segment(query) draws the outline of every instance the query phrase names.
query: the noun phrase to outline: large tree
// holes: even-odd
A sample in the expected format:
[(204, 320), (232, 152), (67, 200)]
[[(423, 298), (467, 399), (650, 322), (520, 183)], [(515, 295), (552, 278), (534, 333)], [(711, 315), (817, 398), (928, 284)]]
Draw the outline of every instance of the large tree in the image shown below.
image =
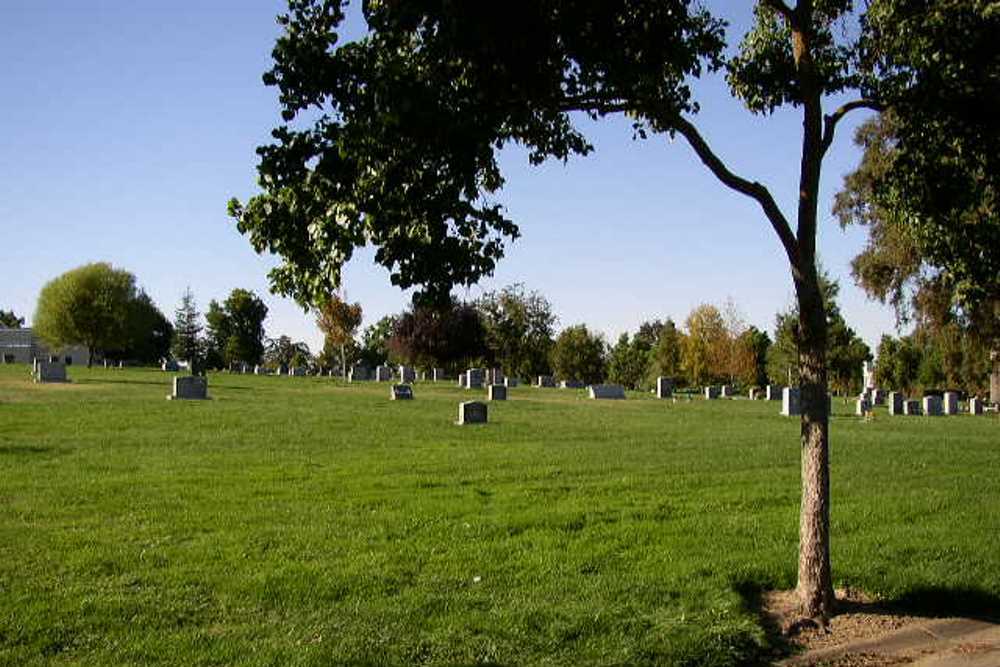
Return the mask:
[(70, 270), (49, 282), (41, 290), (33, 321), (35, 331), (46, 343), (55, 348), (76, 344), (85, 345), (89, 348), (88, 367), (92, 365), (95, 354), (102, 354), (106, 351), (125, 349), (130, 337), (130, 317), (134, 312), (134, 305), (141, 293), (136, 284), (135, 276), (127, 271), (113, 268), (109, 263), (92, 263)]
[[(682, 136), (722, 184), (756, 201), (786, 254), (798, 304), (800, 345), (802, 481), (798, 591), (805, 615), (827, 618), (834, 602), (829, 553), (829, 488), (826, 347), (827, 328), (816, 266), (816, 236), (821, 166), (841, 119), (854, 109), (886, 107), (903, 100), (926, 69), (934, 69), (936, 60), (911, 58), (910, 28), (901, 22), (916, 5), (961, 10), (965, 0), (882, 0), (854, 13), (850, 0), (759, 0), (753, 26), (727, 64), (723, 23), (689, 0), (628, 0), (600, 3), (571, 0), (454, 3), (425, 0), (363, 3), (368, 32), (361, 39), (338, 47), (336, 31), (345, 18), (343, 1), (293, 0), (264, 82), (279, 87), (284, 124), (273, 132), (275, 143), (259, 148), (261, 193), (246, 203), (230, 202), (230, 212), (258, 251), (277, 250), (284, 262), (270, 273), (274, 288), (308, 303), (338, 287), (342, 268), (358, 245), (376, 245), (376, 260), (389, 269), (392, 282), (403, 287), (421, 284), (430, 295), (446, 294), (451, 285), (472, 283), (492, 271), (506, 239), (519, 233), (492, 196), (504, 185), (496, 152), (511, 143), (526, 146), (531, 163), (589, 153), (592, 147), (573, 123), (573, 111), (595, 118), (623, 112), (634, 122), (637, 136)], [(779, 107), (792, 106), (802, 119), (801, 156), (793, 225), (763, 183), (734, 173), (693, 123), (698, 107), (687, 80), (726, 65), (732, 93), (753, 113), (767, 115)], [(841, 105), (825, 114), (825, 98), (836, 95)]]
[(0, 310), (0, 327), (12, 328), (16, 329), (22, 327), (25, 321), (23, 317), (18, 317), (13, 310), (8, 311), (4, 310)]
[(554, 328), (557, 322), (550, 302), (539, 292), (526, 290), (522, 284), (513, 284), (496, 291), (488, 292), (475, 303), (481, 314), (486, 334), (486, 342), (496, 362), (500, 364), (506, 373), (515, 377), (528, 378), (549, 372), (549, 356), (553, 343)]
[(591, 384), (603, 382), (606, 372), (607, 345), (601, 335), (590, 331), (583, 323), (565, 328), (556, 338), (550, 356), (551, 367), (558, 377), (564, 380), (573, 380)]
[(256, 294), (251, 291), (236, 287), (222, 304), (212, 300), (206, 313), (209, 365), (216, 366), (242, 364), (254, 365), (260, 363), (264, 353), (265, 333), (263, 323), (267, 316), (268, 307)]
[(441, 366), (454, 369), (475, 363), (492, 362), (486, 342), (486, 334), (478, 309), (472, 304), (451, 299), (442, 303), (436, 301), (430, 302), (414, 301), (410, 308), (399, 315), (395, 320), (391, 336), (385, 342), (392, 358), (410, 364), (426, 368)]

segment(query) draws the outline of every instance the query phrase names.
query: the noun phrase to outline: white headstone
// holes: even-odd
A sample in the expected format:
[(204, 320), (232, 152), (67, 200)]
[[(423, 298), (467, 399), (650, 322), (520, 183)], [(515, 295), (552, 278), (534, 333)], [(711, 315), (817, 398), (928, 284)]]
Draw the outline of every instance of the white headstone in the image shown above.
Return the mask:
[(971, 397), (968, 402), (969, 410), (969, 414), (974, 415), (983, 415), (983, 401), (976, 397)]
[(959, 405), (958, 394), (955, 392), (945, 392), (943, 396), (943, 411), (945, 415), (957, 415), (959, 411)]
[(800, 399), (800, 390), (796, 387), (784, 387), (782, 394), (782, 407), (781, 414), (785, 416), (797, 416), (801, 414)]

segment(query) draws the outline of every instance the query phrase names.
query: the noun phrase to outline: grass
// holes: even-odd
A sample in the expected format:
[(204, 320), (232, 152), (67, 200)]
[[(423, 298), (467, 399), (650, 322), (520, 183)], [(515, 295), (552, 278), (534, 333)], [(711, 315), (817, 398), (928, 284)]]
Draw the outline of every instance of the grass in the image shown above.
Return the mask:
[[(457, 403), (477, 394), (446, 385), (417, 385), (413, 402), (389, 402), (386, 384), (343, 385), (330, 379), (212, 375), (207, 402), (166, 401), (170, 375), (150, 370), (70, 369), (71, 385), (32, 385), (23, 366), (0, 366), (0, 665), (472, 665), (740, 665), (766, 661), (770, 648), (748, 591), (795, 586), (799, 487), (797, 421), (778, 416), (779, 404), (738, 400), (662, 402), (640, 394), (624, 402), (588, 402), (581, 391), (513, 388), (509, 402), (491, 404), (489, 425), (456, 427)], [(864, 424), (838, 399), (832, 425), (832, 554), (835, 580), (916, 607), (976, 614), (1000, 610), (1000, 424), (994, 417), (878, 417)]]

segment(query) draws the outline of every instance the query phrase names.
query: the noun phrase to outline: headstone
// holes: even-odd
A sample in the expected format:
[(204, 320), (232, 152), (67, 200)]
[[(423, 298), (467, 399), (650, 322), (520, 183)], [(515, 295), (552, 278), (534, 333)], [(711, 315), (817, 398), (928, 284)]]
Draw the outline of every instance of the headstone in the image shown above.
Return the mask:
[(537, 378), (537, 386), (547, 388), (555, 388), (555, 382), (553, 376), (549, 375), (538, 375)]
[(885, 405), (886, 399), (886, 394), (885, 390), (876, 388), (869, 391), (870, 399), (873, 406), (878, 406)]
[(625, 394), (624, 389), (621, 385), (613, 384), (598, 384), (589, 386), (589, 397), (592, 399), (613, 399), (618, 400), (625, 399)]
[(587, 386), (583, 382), (576, 380), (565, 380), (560, 382), (560, 388), (565, 389), (581, 389)]
[(503, 401), (507, 400), (507, 387), (502, 384), (490, 384), (488, 387), (488, 399), (491, 401)]
[(904, 400), (902, 393), (898, 392), (889, 392), (887, 401), (889, 412), (889, 414), (894, 416), (903, 414)]
[(955, 392), (945, 392), (943, 396), (943, 411), (945, 415), (957, 415), (959, 411), (959, 405), (958, 394)]
[(172, 359), (168, 359), (163, 361), (161, 365), (161, 370), (165, 372), (177, 372), (180, 370), (177, 361)]
[(487, 423), (488, 413), (487, 404), (479, 401), (468, 401), (459, 404), (459, 415), (457, 423), (461, 425)]
[(765, 389), (765, 396), (766, 400), (771, 401), (783, 400), (783, 394), (782, 389), (779, 385), (768, 384)]
[(464, 372), (459, 374), (458, 379), (458, 386), (461, 388), (467, 388), (467, 373)]
[(386, 382), (392, 380), (392, 372), (390, 368), (386, 366), (381, 365), (375, 368), (375, 380), (378, 382)]
[(782, 407), (781, 414), (785, 416), (797, 416), (801, 414), (800, 397), (800, 389), (796, 387), (785, 387), (782, 392)]
[(733, 396), (733, 390), (731, 386), (727, 385), (722, 385), (720, 389), (720, 396), (730, 398)]
[(904, 406), (904, 414), (908, 416), (913, 416), (921, 414), (921, 409), (919, 400), (914, 399), (909, 399), (904, 401), (903, 408)]
[(38, 383), (54, 383), (67, 381), (66, 368), (65, 364), (60, 362), (40, 361), (36, 361), (35, 365), (34, 380)]
[(445, 380), (445, 374), (444, 369), (438, 368), (434, 368), (431, 372), (431, 377), (432, 381), (436, 382)]
[(303, 367), (292, 367), (289, 371), (289, 376), (302, 377), (306, 376), (306, 369)]
[(120, 369), (124, 369), (124, 361), (122, 360), (121, 359), (118, 363), (118, 368)]
[(872, 407), (871, 404), (866, 396), (862, 396), (856, 400), (856, 416), (865, 416), (869, 411), (870, 413)]
[(983, 401), (977, 397), (973, 397), (968, 400), (969, 412), (970, 415), (983, 415)]
[(748, 392), (748, 398), (752, 401), (757, 400), (760, 396), (760, 391), (756, 388), (750, 388)]
[(674, 382), (673, 378), (665, 377), (662, 376), (657, 378), (656, 387), (656, 396), (659, 400), (673, 397), (674, 386)]
[(704, 389), (704, 396), (706, 400), (713, 400), (719, 398), (719, 387), (713, 386), (705, 386)]
[(392, 400), (413, 400), (412, 385), (404, 384), (392, 384), (391, 389), (390, 396)]
[(994, 405), (1000, 404), (1000, 352), (993, 350), (990, 354), (990, 359), (992, 362), (992, 368), (990, 376), (990, 403)]
[(466, 370), (466, 383), (465, 387), (468, 389), (482, 389), (484, 382), (484, 374), (482, 369), (475, 368)]
[(512, 377), (504, 377), (504, 385), (509, 388), (516, 387), (519, 385), (519, 379)]
[(261, 375), (262, 373), (262, 369), (260, 365), (255, 365), (253, 371), (254, 375)]
[(200, 376), (175, 376), (173, 379), (173, 387), (172, 394), (167, 398), (171, 400), (198, 400), (207, 399), (207, 378)]
[(400, 365), (398, 369), (399, 376), (399, 381), (403, 383), (411, 383), (415, 381), (416, 377), (415, 370), (411, 367), (403, 365)]
[(927, 416), (943, 416), (941, 397), (932, 395), (923, 397), (923, 413)]
[(504, 375), (501, 369), (497, 368), (487, 370), (485, 380), (488, 385), (493, 384), (502, 385), (504, 382)]

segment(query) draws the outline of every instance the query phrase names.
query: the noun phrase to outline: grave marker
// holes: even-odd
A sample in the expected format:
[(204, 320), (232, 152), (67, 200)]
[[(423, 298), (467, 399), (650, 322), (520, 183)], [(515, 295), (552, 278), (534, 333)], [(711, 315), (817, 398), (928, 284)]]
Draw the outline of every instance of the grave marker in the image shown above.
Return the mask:
[(413, 398), (412, 387), (407, 384), (393, 384), (391, 387), (390, 396), (391, 400), (412, 400)]
[(503, 401), (507, 400), (507, 387), (502, 384), (490, 384), (488, 387), (488, 399), (491, 401)]
[(170, 400), (202, 400), (207, 399), (207, 378), (199, 376), (174, 376), (172, 386), (172, 394), (166, 398)]
[(613, 384), (598, 384), (589, 386), (589, 396), (591, 399), (608, 400), (621, 400), (626, 398), (624, 389), (621, 385)]
[(40, 361), (35, 360), (34, 369), (34, 381), (37, 383), (60, 383), (67, 382), (66, 368), (65, 364), (60, 362)]
[(705, 386), (704, 389), (704, 398), (707, 400), (716, 400), (719, 396), (719, 387), (713, 386)]
[(459, 416), (457, 424), (461, 425), (470, 424), (486, 424), (488, 419), (487, 404), (479, 401), (468, 401), (459, 404)]
[(801, 414), (800, 399), (800, 389), (796, 387), (784, 387), (782, 394), (782, 405), (781, 414), (785, 416), (797, 416)]
[(957, 415), (959, 411), (959, 405), (958, 394), (955, 392), (945, 392), (943, 396), (943, 411), (945, 415)]
[(662, 376), (657, 378), (655, 395), (659, 399), (671, 398), (673, 396), (674, 386), (674, 382), (673, 378), (665, 377)]
[(969, 412), (970, 415), (983, 415), (983, 401), (977, 397), (973, 397), (968, 400)]
[(920, 401), (913, 399), (908, 399), (903, 402), (904, 414), (910, 416), (920, 415), (921, 413)]
[(538, 375), (537, 378), (537, 386), (545, 388), (555, 388), (555, 382), (553, 376), (549, 375)]
[(932, 395), (923, 397), (923, 413), (927, 416), (943, 416), (941, 397)]

